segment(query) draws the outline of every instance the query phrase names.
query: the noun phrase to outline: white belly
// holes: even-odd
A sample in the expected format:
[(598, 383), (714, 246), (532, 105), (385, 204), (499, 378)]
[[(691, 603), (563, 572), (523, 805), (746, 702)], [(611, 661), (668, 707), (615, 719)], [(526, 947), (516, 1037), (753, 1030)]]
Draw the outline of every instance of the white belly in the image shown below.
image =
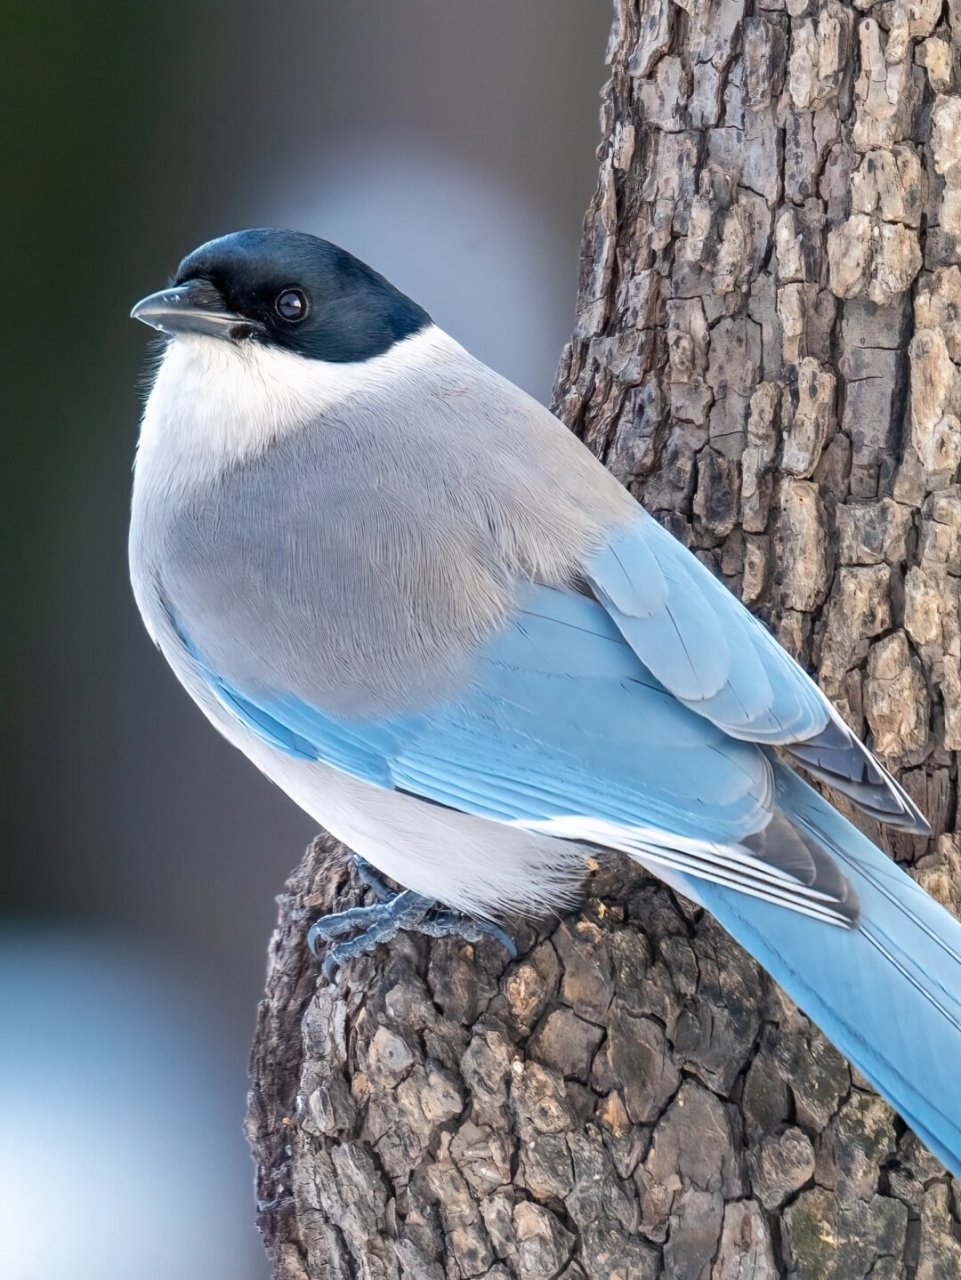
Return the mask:
[(326, 764), (298, 759), (276, 750), (234, 719), (209, 695), (200, 697), (190, 690), (216, 727), (295, 802), (331, 834), (402, 886), (475, 916), (494, 916), (507, 913), (538, 914), (574, 900), (584, 875), (587, 852), (583, 846), (459, 812), (355, 779)]

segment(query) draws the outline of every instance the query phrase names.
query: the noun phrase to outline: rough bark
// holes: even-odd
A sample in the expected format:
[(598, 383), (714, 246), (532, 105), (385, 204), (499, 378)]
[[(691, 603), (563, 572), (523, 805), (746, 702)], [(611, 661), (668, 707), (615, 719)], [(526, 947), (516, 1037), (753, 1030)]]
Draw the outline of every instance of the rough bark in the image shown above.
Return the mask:
[[(961, 744), (961, 421), (961, 6), (951, 1), (619, 0), (612, 38), (597, 191), (586, 219), (576, 333), (562, 360), (557, 411), (671, 530), (693, 547), (807, 665), (931, 817), (936, 838), (880, 837), (935, 895), (961, 914), (957, 752)], [(519, 929), (520, 960), (507, 966), (500, 947), (403, 937), (328, 985), (305, 956), (304, 935), (312, 914), (362, 898), (334, 844), (319, 840), (282, 899), (254, 1051), (249, 1130), (257, 1162), (263, 1236), (282, 1280), (381, 1278), (796, 1280), (947, 1280), (961, 1275), (961, 1188), (714, 922), (619, 860), (592, 871), (581, 910), (546, 927)]]

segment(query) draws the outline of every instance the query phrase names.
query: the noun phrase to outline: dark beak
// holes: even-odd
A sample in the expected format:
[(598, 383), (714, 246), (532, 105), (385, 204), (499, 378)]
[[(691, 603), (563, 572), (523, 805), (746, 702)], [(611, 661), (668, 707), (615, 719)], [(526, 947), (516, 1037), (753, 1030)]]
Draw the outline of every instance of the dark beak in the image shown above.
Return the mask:
[(234, 340), (252, 336), (262, 328), (256, 322), (228, 310), (218, 290), (206, 280), (194, 280), (147, 296), (133, 307), (130, 316), (166, 334), (193, 333)]

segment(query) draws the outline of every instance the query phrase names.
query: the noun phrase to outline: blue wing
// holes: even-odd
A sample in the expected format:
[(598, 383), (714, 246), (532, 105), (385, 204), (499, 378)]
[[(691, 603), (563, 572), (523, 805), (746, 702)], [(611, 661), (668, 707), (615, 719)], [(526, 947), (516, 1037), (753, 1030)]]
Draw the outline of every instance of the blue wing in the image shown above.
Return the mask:
[(871, 816), (906, 829), (928, 831), (926, 822), (909, 797), (849, 730), (814, 682), (764, 628), (694, 555), (640, 508), (636, 521), (614, 532), (584, 567), (586, 579), (644, 665), (685, 705), (740, 740), (784, 746), (811, 773), (848, 794)]
[(363, 780), (482, 817), (573, 840), (623, 849), (659, 867), (694, 873), (832, 919), (849, 921), (853, 909), (841, 880), (824, 875), (830, 866), (785, 830), (771, 843), (773, 780), (770, 760), (757, 746), (729, 738), (720, 727), (682, 705), (642, 664), (601, 606), (588, 598), (532, 584), (523, 587), (515, 616), (477, 657), (472, 684), (459, 699), (421, 713), (375, 722), (342, 720), (278, 689), (236, 689), (193, 648), (193, 658), (222, 702), (234, 715), (275, 748), (299, 758), (321, 760)]

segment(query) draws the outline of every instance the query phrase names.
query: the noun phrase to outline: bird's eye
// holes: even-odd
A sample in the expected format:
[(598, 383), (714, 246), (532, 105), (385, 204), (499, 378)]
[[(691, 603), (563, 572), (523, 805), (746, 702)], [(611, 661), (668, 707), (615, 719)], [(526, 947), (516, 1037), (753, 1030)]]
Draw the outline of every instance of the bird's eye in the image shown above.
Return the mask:
[(303, 292), (297, 289), (285, 289), (278, 296), (274, 304), (275, 311), (281, 318), (290, 323), (298, 322), (305, 318), (308, 308), (307, 300)]

